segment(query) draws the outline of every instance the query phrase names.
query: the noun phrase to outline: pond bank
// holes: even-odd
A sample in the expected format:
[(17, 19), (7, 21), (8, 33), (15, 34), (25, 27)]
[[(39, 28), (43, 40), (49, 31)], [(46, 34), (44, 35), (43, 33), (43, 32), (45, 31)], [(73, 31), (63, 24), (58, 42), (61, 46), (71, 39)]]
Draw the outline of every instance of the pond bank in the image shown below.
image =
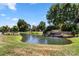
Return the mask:
[(43, 35), (49, 37), (54, 37), (67, 38), (78, 37), (79, 35), (79, 34), (74, 33), (76, 34), (74, 36), (73, 33), (69, 31), (65, 31), (55, 30), (51, 30), (53, 31), (44, 32)]
[[(46, 45), (34, 44), (35, 45), (32, 44), (24, 43), (20, 41), (22, 37), (20, 36), (7, 35), (3, 35), (1, 36), (2, 38), (1, 37), (2, 41), (0, 41), (4, 43), (0, 43), (0, 47), (1, 45), (0, 50), (0, 55), (16, 55), (14, 56), (19, 55), (50, 55), (51, 51), (57, 51), (58, 50), (59, 52), (59, 49), (57, 49), (61, 47), (62, 46), (58, 47), (54, 46), (56, 47)], [(42, 48), (43, 48), (43, 49), (42, 50)], [(52, 49), (53, 48), (55, 49)]]
[(72, 41), (72, 44), (62, 45), (51, 45), (45, 44), (47, 45), (41, 44), (32, 44), (24, 43), (20, 41), (22, 37), (20, 35), (16, 36), (10, 35), (0, 35), (0, 43), (1, 41), (0, 46), (0, 55), (4, 55), (17, 56), (25, 56), (23, 55), (27, 56), (28, 54), (28, 56), (33, 55), (31, 56), (37, 55), (41, 55), (39, 56), (44, 55), (52, 55), (55, 56), (53, 55), (58, 56), (62, 55), (60, 56), (65, 55), (63, 56), (67, 55), (65, 56), (70, 55), (68, 56), (73, 55), (79, 55), (79, 46), (78, 48), (79, 44), (79, 38), (78, 37), (74, 38), (65, 38)]

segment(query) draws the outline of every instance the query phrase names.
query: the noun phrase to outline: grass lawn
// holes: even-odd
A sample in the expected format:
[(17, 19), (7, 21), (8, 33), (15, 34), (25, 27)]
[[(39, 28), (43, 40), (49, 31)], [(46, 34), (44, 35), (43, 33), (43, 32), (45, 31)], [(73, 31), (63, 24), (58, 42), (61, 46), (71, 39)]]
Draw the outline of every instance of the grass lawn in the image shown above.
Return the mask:
[(29, 32), (19, 32), (23, 34), (27, 34), (38, 35), (42, 35), (43, 33), (44, 32), (32, 31), (33, 32), (27, 31)]
[(22, 37), (19, 35), (18, 36), (14, 35), (15, 36), (11, 35), (0, 35), (0, 55), (9, 55), (14, 56), (19, 55), (17, 56), (23, 55), (21, 56), (25, 55), (29, 56), (27, 55), (34, 55), (32, 56), (37, 55), (54, 55), (58, 56), (63, 55), (79, 55), (79, 38), (67, 38), (67, 39), (72, 41), (72, 44), (62, 45), (50, 45), (36, 44), (30, 44), (21, 42)]

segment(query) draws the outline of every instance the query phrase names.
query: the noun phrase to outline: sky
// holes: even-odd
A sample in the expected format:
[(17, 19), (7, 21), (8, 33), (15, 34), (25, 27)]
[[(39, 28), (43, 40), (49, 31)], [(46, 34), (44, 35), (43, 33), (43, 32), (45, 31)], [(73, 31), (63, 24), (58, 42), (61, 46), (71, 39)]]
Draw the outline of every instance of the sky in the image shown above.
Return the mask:
[(36, 3), (0, 3), (0, 26), (2, 26), (7, 25), (11, 27), (17, 24), (17, 23), (19, 19), (23, 19), (28, 23), (32, 25), (37, 25), (41, 22), (39, 21), (43, 21), (46, 22), (46, 26), (47, 24), (48, 26), (46, 16), (47, 12), (52, 4), (48, 3), (38, 3), (40, 4)]

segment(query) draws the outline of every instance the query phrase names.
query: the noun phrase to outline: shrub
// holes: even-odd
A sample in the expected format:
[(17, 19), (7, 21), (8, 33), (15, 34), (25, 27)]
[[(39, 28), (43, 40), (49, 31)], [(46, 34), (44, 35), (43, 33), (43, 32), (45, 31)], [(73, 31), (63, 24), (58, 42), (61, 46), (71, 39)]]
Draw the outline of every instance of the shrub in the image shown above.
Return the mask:
[(59, 29), (59, 28), (60, 27), (56, 26), (52, 25), (54, 26), (48, 26), (43, 32), (43, 34), (45, 34), (49, 31)]

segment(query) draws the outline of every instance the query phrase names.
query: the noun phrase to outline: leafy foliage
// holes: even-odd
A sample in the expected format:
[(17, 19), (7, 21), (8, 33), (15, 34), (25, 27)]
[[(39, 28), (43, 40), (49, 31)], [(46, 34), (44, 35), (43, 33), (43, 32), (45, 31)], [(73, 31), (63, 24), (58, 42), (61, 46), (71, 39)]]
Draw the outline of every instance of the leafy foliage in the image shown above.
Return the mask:
[(46, 34), (46, 32), (53, 30), (51, 29), (55, 30), (60, 28), (57, 26), (53, 26), (55, 25), (51, 26), (47, 26), (47, 27), (43, 32), (43, 34)]
[(6, 24), (6, 26), (2, 26), (1, 29), (1, 30), (4, 35), (4, 32), (9, 32), (10, 30), (10, 26), (9, 28)]
[(45, 30), (46, 25), (45, 22), (41, 21), (39, 25), (38, 24), (38, 29), (42, 31)]
[(18, 23), (17, 21), (17, 25), (19, 29), (19, 31), (23, 32), (26, 31), (27, 31), (28, 27), (28, 25), (23, 19), (19, 19)]
[(74, 22), (79, 13), (78, 14), (79, 10), (79, 4), (73, 4), (67, 3), (65, 4), (58, 4), (52, 5), (48, 12), (46, 16), (47, 16), (48, 23), (53, 25), (53, 24), (57, 26), (60, 26), (60, 30), (62, 26), (62, 25), (66, 23), (68, 21), (72, 23)]
[(18, 32), (19, 30), (17, 26), (13, 26), (11, 29), (12, 32)]
[(38, 28), (34, 25), (32, 25), (32, 31), (36, 31), (37, 29)]

